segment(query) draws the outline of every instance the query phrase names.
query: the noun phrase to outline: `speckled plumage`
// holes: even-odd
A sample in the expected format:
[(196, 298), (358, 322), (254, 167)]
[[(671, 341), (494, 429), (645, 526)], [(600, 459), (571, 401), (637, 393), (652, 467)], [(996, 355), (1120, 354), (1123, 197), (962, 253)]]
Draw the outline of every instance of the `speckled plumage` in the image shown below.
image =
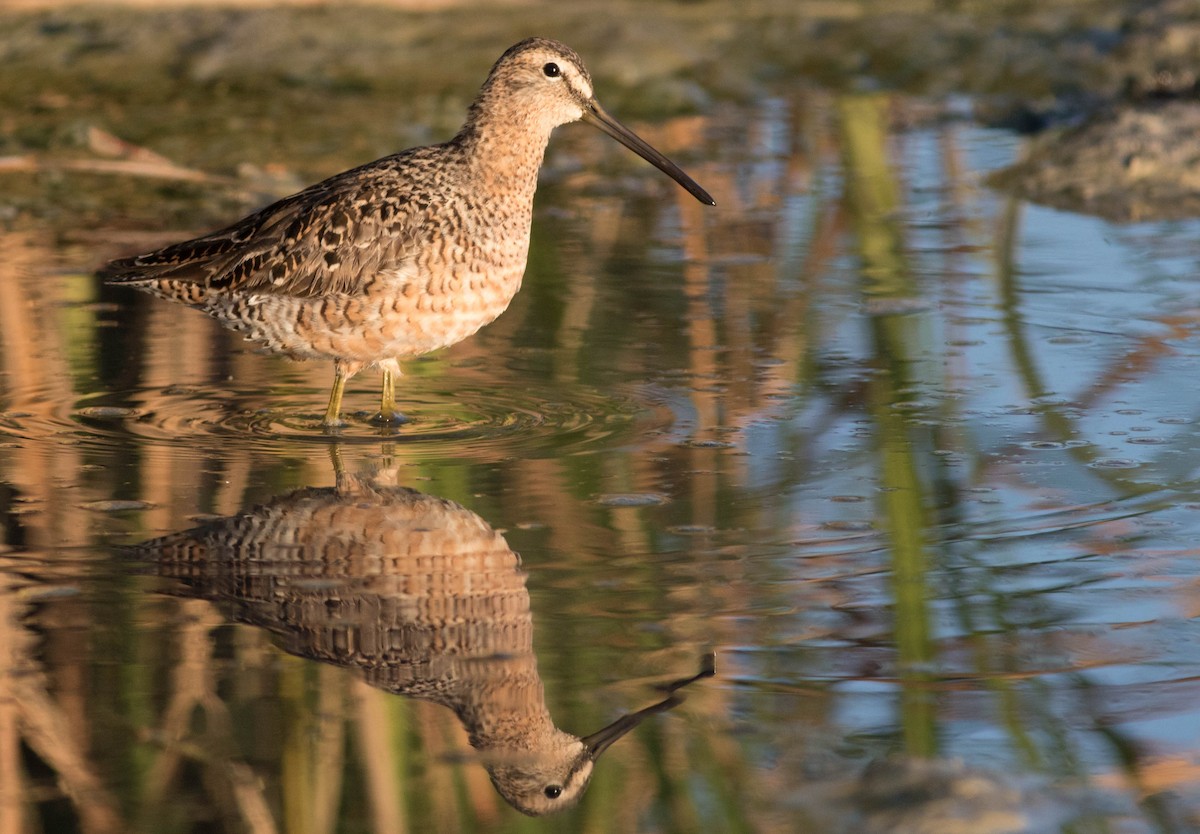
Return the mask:
[(197, 528), (143, 543), (135, 551), (158, 575), (180, 581), (184, 593), (214, 601), (233, 619), (270, 630), (283, 649), (296, 655), (355, 670), (369, 684), (399, 695), (435, 702), (455, 711), (500, 794), (517, 809), (534, 816), (571, 807), (586, 789), (596, 757), (646, 715), (675, 706), (676, 696), (624, 718), (585, 739), (557, 729), (547, 708), (533, 648), (533, 617), (519, 557), (485, 520), (456, 503), (371, 479), (342, 475), (336, 488), (304, 488), (232, 517), (213, 520)]
[(590, 76), (576, 52), (555, 41), (533, 38), (512, 46), (496, 63), (475, 100), (459, 133), (447, 143), (407, 150), (332, 177), (269, 206), (223, 230), (136, 257), (111, 262), (100, 274), (109, 282), (133, 287), (200, 309), (265, 347), (298, 359), (334, 360), (337, 374), (325, 422), (336, 425), (344, 382), (364, 367), (377, 364), (385, 373), (381, 418), (394, 419), (391, 385), (400, 361), (451, 345), (469, 336), (504, 312), (520, 287), (527, 257), (537, 175), (551, 131), (558, 125), (583, 118), (601, 128), (675, 178), (698, 199), (711, 204), (713, 199), (680, 170), (606, 114), (593, 98)]

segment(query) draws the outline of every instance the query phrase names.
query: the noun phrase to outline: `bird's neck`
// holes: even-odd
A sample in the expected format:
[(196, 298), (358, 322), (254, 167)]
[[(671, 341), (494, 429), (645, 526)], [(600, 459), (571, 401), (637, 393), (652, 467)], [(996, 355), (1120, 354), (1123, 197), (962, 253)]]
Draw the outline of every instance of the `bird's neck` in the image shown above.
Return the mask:
[(454, 697), (443, 702), (454, 710), (468, 734), (471, 745), (477, 749), (514, 748), (522, 749), (539, 746), (540, 740), (558, 732), (545, 704), (543, 686), (537, 672), (535, 657), (531, 653), (526, 656), (509, 657), (502, 660), (472, 661), (471, 676), (460, 681)]
[(466, 123), (453, 141), (463, 149), (472, 172), (483, 188), (490, 193), (531, 200), (537, 184), (538, 174), (549, 139), (551, 128), (538, 123), (531, 114), (482, 107), (476, 102)]

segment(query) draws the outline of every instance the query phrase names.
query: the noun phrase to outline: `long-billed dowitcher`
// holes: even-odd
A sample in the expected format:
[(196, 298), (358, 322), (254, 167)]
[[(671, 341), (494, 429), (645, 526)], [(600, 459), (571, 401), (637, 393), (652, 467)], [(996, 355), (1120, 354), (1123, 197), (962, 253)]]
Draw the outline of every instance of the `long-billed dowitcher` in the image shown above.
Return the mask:
[(394, 485), (394, 473), (386, 470), (371, 479), (339, 474), (336, 488), (305, 488), (231, 517), (214, 519), (197, 528), (143, 543), (135, 551), (162, 575), (182, 581), (184, 593), (214, 600), (231, 619), (268, 629), (287, 652), (354, 670), (368, 683), (392, 693), (442, 704), (455, 712), (499, 793), (512, 805), (527, 814), (539, 815), (567, 809), (581, 798), (600, 754), (648, 716), (670, 709), (682, 701), (678, 690), (715, 672), (709, 657), (698, 675), (663, 686), (664, 700), (621, 717), (598, 731), (581, 737), (557, 728), (548, 708), (533, 646), (534, 619), (521, 560), (500, 534), (475, 513), (455, 503)]
[(333, 360), (336, 374), (323, 424), (337, 426), (345, 382), (366, 366), (379, 366), (383, 375), (380, 421), (396, 421), (394, 388), (399, 362), (461, 341), (501, 315), (519, 289), (526, 264), (537, 176), (552, 129), (580, 119), (596, 126), (672, 177), (701, 202), (715, 206), (713, 198), (681, 169), (605, 112), (595, 99), (590, 75), (575, 51), (555, 41), (533, 37), (510, 47), (493, 66), (457, 136), (442, 144), (411, 149), (346, 171), (279, 201), (222, 230), (143, 255), (111, 262), (100, 274), (108, 282), (134, 287), (202, 310), (266, 348), (295, 358)]

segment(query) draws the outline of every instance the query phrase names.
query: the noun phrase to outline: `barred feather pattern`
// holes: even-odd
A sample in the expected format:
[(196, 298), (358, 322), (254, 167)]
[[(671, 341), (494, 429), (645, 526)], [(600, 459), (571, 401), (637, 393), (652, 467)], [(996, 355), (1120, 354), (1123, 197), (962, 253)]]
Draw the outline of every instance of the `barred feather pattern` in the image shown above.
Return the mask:
[[(591, 95), (590, 80), (574, 52), (555, 42), (532, 39), (514, 47), (498, 61), (471, 108), (465, 126), (449, 142), (404, 151), (339, 174), (273, 204), (224, 229), (142, 255), (112, 262), (100, 273), (104, 279), (200, 309), (268, 349), (302, 359), (329, 359), (361, 366), (415, 356), (459, 342), (503, 313), (520, 287), (526, 263), (537, 174), (553, 126), (579, 117), (578, 95)], [(553, 101), (539, 91), (544, 60), (577, 61), (572, 73), (586, 89)]]
[(564, 785), (562, 773), (577, 773), (577, 791), (584, 789), (592, 765), (579, 738), (558, 729), (549, 714), (533, 648), (533, 620), (520, 559), (498, 532), (474, 513), (453, 502), (370, 479), (342, 475), (336, 488), (303, 488), (231, 517), (213, 520), (194, 529), (148, 541), (137, 547), (134, 555), (154, 573), (179, 582), (177, 593), (212, 600), (233, 620), (267, 629), (288, 653), (353, 670), (371, 685), (396, 694), (435, 702), (455, 711), (502, 795), (518, 809), (531, 814), (545, 813), (555, 805), (543, 792), (548, 780)]
[(517, 735), (544, 728), (550, 719), (545, 709), (532, 646), (533, 624), (521, 561), (500, 535), (477, 515), (455, 503), (400, 487), (381, 487), (348, 475), (337, 488), (309, 488), (285, 495), (243, 513), (139, 545), (138, 554), (162, 576), (181, 580), (188, 594), (216, 601), (233, 619), (270, 630), (286, 652), (356, 670), (369, 684), (398, 694), (435, 701), (473, 719), (472, 734), (484, 745), (512, 737), (514, 726), (495, 705), (498, 688), (508, 691), (502, 699), (515, 703), (513, 692), (536, 695), (525, 703)]

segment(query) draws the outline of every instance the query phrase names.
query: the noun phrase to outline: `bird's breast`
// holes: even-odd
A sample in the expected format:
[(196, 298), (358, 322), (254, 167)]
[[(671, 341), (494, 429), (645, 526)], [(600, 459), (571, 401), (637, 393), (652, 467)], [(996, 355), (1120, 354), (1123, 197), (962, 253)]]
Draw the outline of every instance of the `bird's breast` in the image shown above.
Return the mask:
[(270, 349), (301, 358), (342, 359), (369, 364), (384, 359), (406, 359), (449, 346), (467, 338), (502, 314), (520, 288), (528, 256), (533, 194), (510, 195), (510, 200), (468, 189), (454, 192), (442, 203), (431, 202), (429, 209), (412, 219), (410, 243), (383, 264), (361, 265), (371, 271), (359, 275), (355, 289), (310, 296), (266, 293), (247, 295), (234, 292), (209, 300), (208, 311)]
[(524, 263), (490, 266), (475, 263), (447, 264), (435, 269), (421, 269), (412, 264), (376, 275), (360, 292), (306, 298), (268, 294), (221, 296), (208, 311), (268, 348), (297, 358), (347, 360), (369, 364), (380, 360), (409, 358), (452, 345), (470, 336), (504, 312), (521, 285)]

